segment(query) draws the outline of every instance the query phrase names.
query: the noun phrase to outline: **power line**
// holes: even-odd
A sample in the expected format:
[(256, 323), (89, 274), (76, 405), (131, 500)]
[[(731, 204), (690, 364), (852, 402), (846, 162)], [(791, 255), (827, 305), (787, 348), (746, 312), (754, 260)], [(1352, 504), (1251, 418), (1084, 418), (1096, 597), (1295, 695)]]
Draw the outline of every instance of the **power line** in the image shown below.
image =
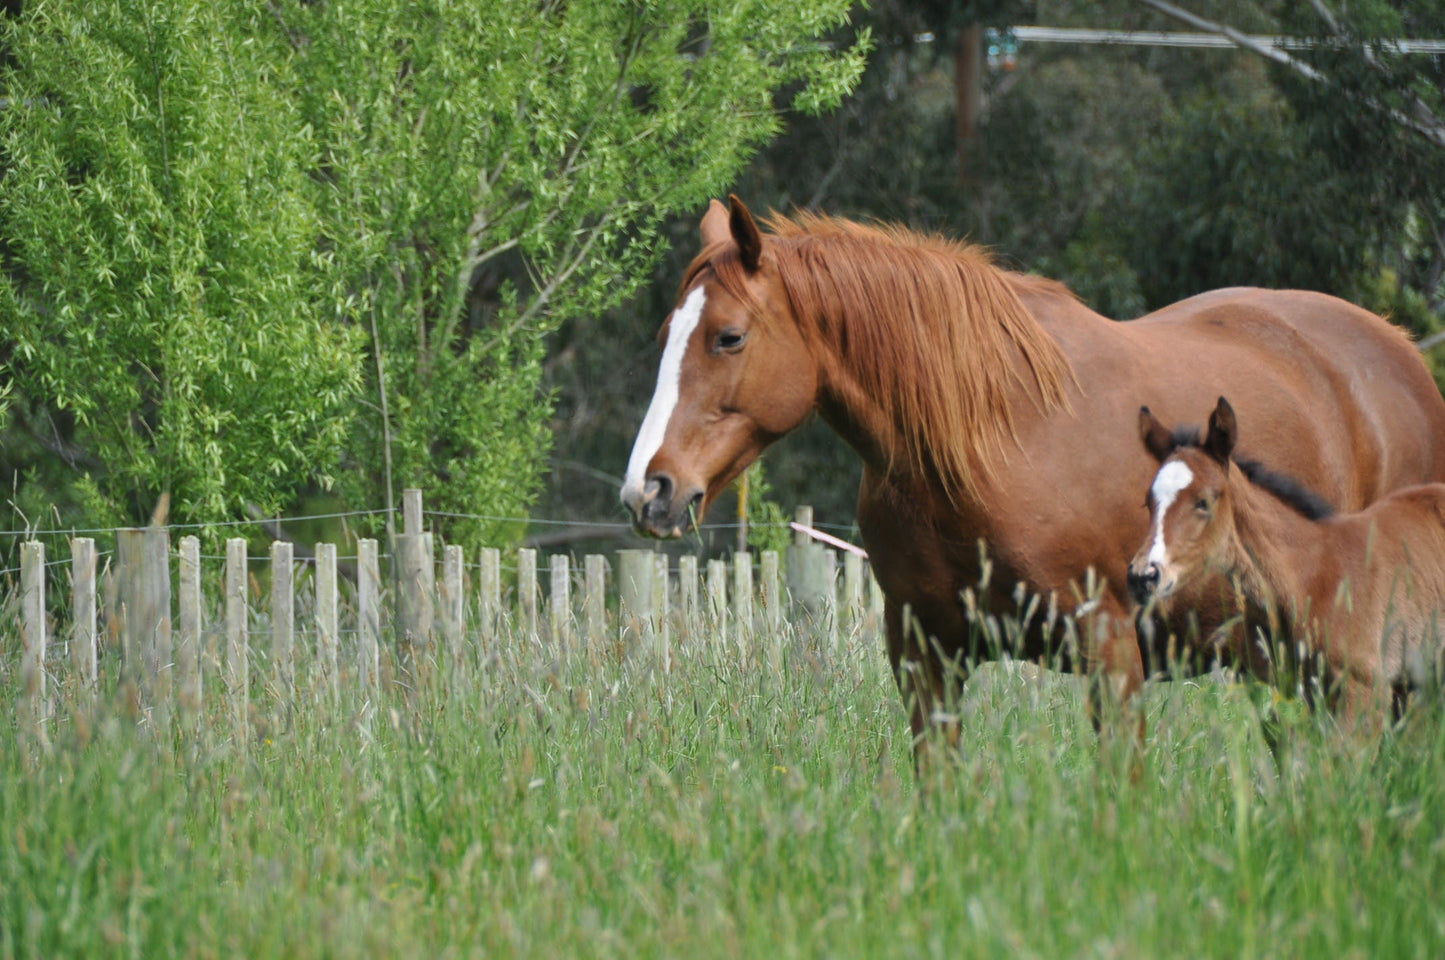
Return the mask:
[[(1231, 48), (1237, 45), (1227, 37), (1212, 33), (1171, 31), (1136, 31), (1038, 26), (1015, 26), (1000, 33), (1010, 33), (1021, 42), (1042, 42), (1196, 48)], [(1400, 39), (1378, 41), (1381, 48), (1404, 54), (1445, 54), (1445, 39)], [(1247, 38), (1259, 44), (1283, 49), (1296, 50), (1333, 45), (1333, 41), (1321, 41), (1311, 38), (1263, 35), (1251, 35)]]
[[(1140, 31), (1023, 25), (998, 29), (990, 28), (988, 34), (991, 40), (1010, 37), (1019, 42), (1066, 43), (1092, 45), (1113, 45), (1194, 48), (1232, 48), (1238, 46), (1230, 38), (1214, 33), (1180, 31)], [(1445, 39), (1407, 39), (1377, 41), (1380, 48), (1401, 54), (1423, 54), (1436, 55), (1445, 53)], [(1315, 38), (1269, 35), (1247, 35), (1246, 39), (1261, 45), (1287, 50), (1301, 50), (1321, 46), (1340, 46), (1340, 41), (1321, 41)], [(931, 31), (914, 36), (915, 42), (932, 43), (938, 39)]]

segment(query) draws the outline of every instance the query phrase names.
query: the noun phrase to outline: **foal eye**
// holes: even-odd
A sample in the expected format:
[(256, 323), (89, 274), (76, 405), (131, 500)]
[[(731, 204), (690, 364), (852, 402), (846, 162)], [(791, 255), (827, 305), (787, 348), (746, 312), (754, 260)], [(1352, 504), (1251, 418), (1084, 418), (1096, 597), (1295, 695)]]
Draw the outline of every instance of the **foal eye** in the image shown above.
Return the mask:
[(1210, 508), (1208, 500), (1204, 498), (1201, 498), (1196, 501), (1195, 508), (1197, 510), (1204, 513), (1208, 513)]
[(746, 340), (746, 332), (728, 330), (718, 334), (715, 348), (719, 351), (733, 351), (739, 349)]

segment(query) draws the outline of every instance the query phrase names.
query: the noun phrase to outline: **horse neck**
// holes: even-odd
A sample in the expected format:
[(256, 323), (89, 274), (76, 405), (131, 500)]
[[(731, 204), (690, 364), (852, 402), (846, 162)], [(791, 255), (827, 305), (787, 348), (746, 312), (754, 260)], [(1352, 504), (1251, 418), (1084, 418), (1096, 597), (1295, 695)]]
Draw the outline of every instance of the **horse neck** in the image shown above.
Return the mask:
[(862, 386), (836, 355), (828, 355), (822, 360), (818, 406), (819, 414), (855, 451), (867, 466), (882, 475), (897, 479), (900, 473), (909, 471), (911, 460), (906, 437), (874, 396)]
[(1292, 631), (1298, 617), (1304, 614), (1312, 594), (1312, 587), (1326, 572), (1323, 566), (1337, 554), (1328, 544), (1333, 528), (1330, 524), (1310, 520), (1235, 472), (1233, 495), (1235, 532), (1230, 566), (1238, 575), (1245, 595), (1268, 612), (1272, 623)]
[(1074, 377), (1069, 361), (1021, 300), (1013, 277), (985, 262), (964, 259), (954, 272), (966, 278), (953, 298), (936, 270), (908, 283), (907, 261), (856, 262), (848, 284), (832, 288), (815, 273), (807, 278), (808, 295), (793, 300), (819, 371), (818, 409), (823, 418), (858, 452), (867, 465), (900, 487), (938, 492), (956, 505), (979, 498), (991, 480), (990, 465), (997, 451), (1014, 440), (1019, 419), (1067, 405), (1066, 386)]

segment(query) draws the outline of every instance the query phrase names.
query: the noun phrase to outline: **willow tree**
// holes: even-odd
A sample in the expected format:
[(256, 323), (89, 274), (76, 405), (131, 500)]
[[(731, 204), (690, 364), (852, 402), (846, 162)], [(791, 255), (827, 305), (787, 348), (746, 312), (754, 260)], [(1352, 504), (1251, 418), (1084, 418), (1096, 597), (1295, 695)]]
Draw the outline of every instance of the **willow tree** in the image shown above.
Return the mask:
[[(662, 247), (659, 219), (723, 191), (750, 154), (779, 129), (784, 109), (818, 111), (836, 103), (858, 79), (868, 38), (840, 48), (817, 39), (847, 20), (845, 0), (715, 6), (698, 0), (446, 3), (362, 0), (295, 3), (31, 1), (3, 35), (10, 57), (0, 78), (10, 109), (1, 112), (0, 276), (0, 362), (14, 394), (4, 440), (11, 467), (50, 497), (64, 485), (113, 516), (138, 514), (163, 488), (171, 491), (175, 515), (208, 520), (288, 508), (299, 493), (334, 481), (352, 505), (385, 505), (404, 484), (426, 487), (431, 507), (457, 515), (518, 516), (534, 497), (548, 444), (551, 400), (540, 388), (544, 340), (559, 322), (617, 305), (646, 278)], [(448, 530), (454, 539), (497, 535), (495, 523), (468, 519)]]
[[(353, 317), (369, 336), (365, 414), (353, 423), (353, 498), (379, 503), (403, 485), (424, 484), (430, 506), (456, 514), (522, 516), (537, 492), (549, 444), (552, 403), (541, 387), (545, 340), (563, 319), (595, 315), (627, 298), (649, 274), (664, 244), (657, 225), (667, 213), (700, 208), (728, 184), (755, 150), (781, 127), (779, 91), (789, 90), (791, 107), (815, 112), (839, 101), (862, 70), (863, 44), (839, 51), (816, 39), (846, 19), (848, 0), (720, 5), (693, 0), (458, 3), (362, 0), (300, 7), (280, 25), (294, 41), (303, 112), (318, 139), (321, 205), (354, 302)], [(497, 537), (495, 522), (467, 519), (452, 528), (453, 536)]]
[(0, 454), (14, 475), (5, 484), (35, 523), (54, 505), (67, 525), (127, 522), (148, 516), (162, 490), (172, 493), (172, 517), (209, 521), (283, 507), (301, 488), (328, 481), (346, 439), (347, 413), (360, 385), (361, 341), (342, 324), (332, 255), (317, 242), (323, 226), (311, 197), (316, 150), (299, 109), (278, 77), (286, 62), (249, 38), (266, 25), (250, 3), (29, 2), (22, 17), (1, 22), (8, 59), (0, 75), (0, 176), (0, 379), (13, 393)]

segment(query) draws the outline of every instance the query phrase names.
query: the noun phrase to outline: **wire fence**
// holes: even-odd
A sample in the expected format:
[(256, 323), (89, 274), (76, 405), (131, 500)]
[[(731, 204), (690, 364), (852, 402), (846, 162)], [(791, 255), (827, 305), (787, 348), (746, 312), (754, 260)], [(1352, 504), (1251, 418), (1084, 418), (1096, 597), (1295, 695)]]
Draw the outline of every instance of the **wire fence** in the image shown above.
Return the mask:
[[(272, 529), (301, 523), (376, 517), (389, 514), (385, 508), (295, 515), (275, 516), (197, 523), (165, 523), (151, 528), (174, 532), (251, 528)], [(573, 530), (583, 533), (609, 531), (623, 533), (633, 528), (628, 522), (609, 520), (585, 520), (433, 510), (425, 510), (425, 517), (446, 520), (465, 520), (522, 526)], [(66, 527), (44, 528), (31, 527), (0, 530), (0, 537), (15, 539), (34, 540), (46, 538), (113, 537), (119, 532), (139, 528), (135, 526), (105, 527)], [(783, 530), (792, 527), (791, 521), (753, 522), (728, 521), (697, 524), (697, 531), (736, 531), (743, 527), (760, 530)], [(857, 529), (855, 524), (811, 523), (815, 529), (855, 535)], [(17, 573), (18, 567), (0, 568), (0, 576)], [(272, 540), (293, 541), (290, 537), (272, 535)], [(207, 559), (224, 559), (217, 555), (206, 555)]]
[[(202, 676), (218, 674), (243, 739), (249, 703), (266, 689), (293, 690), (302, 669), (316, 688), (374, 690), (387, 668), (405, 672), (422, 659), (480, 663), (505, 643), (561, 653), (583, 649), (625, 656), (639, 652), (666, 672), (673, 644), (731, 645), (777, 663), (782, 638), (801, 625), (833, 647), (844, 637), (876, 634), (883, 611), (882, 595), (859, 550), (837, 553), (802, 525), (786, 553), (735, 551), (729, 561), (638, 549), (587, 555), (576, 565), (565, 552), (542, 556), (532, 547), (515, 547), (505, 565), (501, 548), (482, 548), (479, 563), (466, 563), (461, 546), (441, 543), (426, 527), (420, 490), (404, 491), (403, 526), (386, 554), (376, 538), (358, 537), (355, 557), (339, 557), (334, 543), (317, 543), (314, 557), (298, 556), (289, 541), (274, 541), (270, 556), (251, 556), (246, 537), (230, 537), (224, 554), (202, 554), (194, 532), (172, 543), (170, 530), (196, 530), (193, 525), (113, 529), (116, 550), (99, 552), (94, 539), (78, 536), (69, 543), (71, 558), (50, 559), (44, 542), (33, 537), (21, 543), (16, 611), (19, 663), (0, 656), (0, 676), (17, 682), (35, 730), (43, 734), (58, 706), (53, 689), (93, 690), (129, 677), (145, 702), (195, 715), (202, 695)], [(374, 510), (324, 514), (327, 519), (374, 514)], [(257, 578), (252, 564), (268, 561), (268, 575)], [(355, 561), (346, 578), (339, 576), (339, 561)]]

